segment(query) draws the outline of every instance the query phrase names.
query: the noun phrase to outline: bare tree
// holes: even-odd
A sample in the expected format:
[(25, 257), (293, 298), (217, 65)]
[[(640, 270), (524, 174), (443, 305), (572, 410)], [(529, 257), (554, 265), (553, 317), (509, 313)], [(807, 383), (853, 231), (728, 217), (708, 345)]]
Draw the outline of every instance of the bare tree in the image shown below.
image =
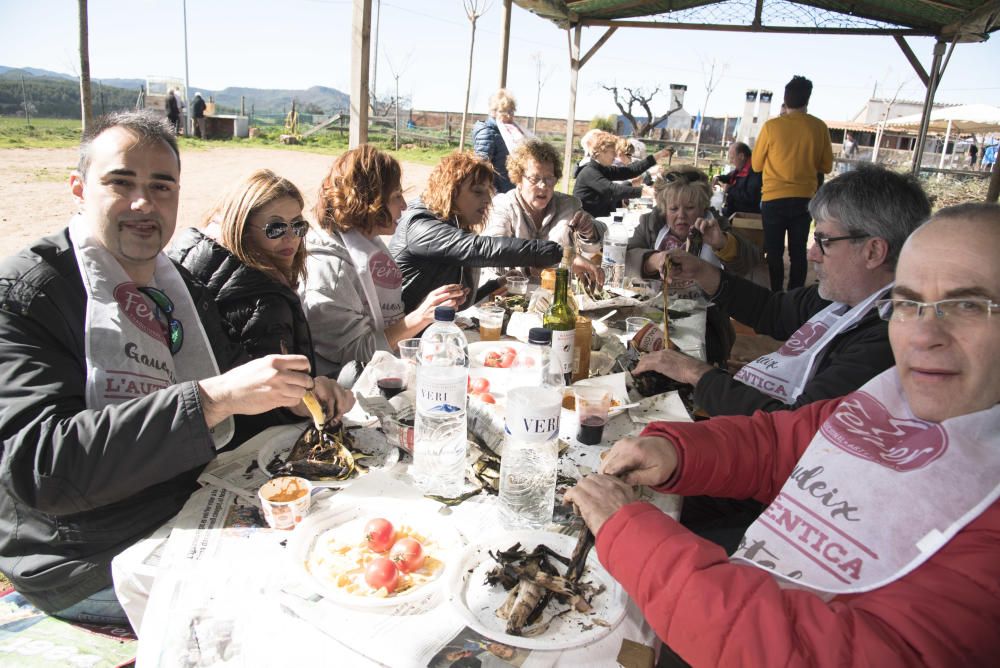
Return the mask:
[[(892, 109), (900, 93), (906, 82), (904, 81), (900, 83), (891, 99), (888, 102), (884, 110), (876, 131), (875, 144), (872, 155), (871, 162), (877, 164), (883, 132)], [(873, 90), (873, 98), (875, 97)]]
[[(604, 89), (612, 93), (614, 101), (623, 116), (631, 123), (634, 137), (646, 137), (652, 129), (681, 108), (679, 101), (675, 98), (670, 100), (668, 111), (654, 118), (651, 108), (654, 99), (661, 89), (657, 87), (648, 93), (642, 88), (622, 88), (623, 93), (619, 91), (618, 86), (601, 85)], [(638, 120), (633, 112), (635, 105), (639, 105), (646, 114), (645, 119)]]
[(719, 68), (718, 79), (715, 78), (717, 64), (714, 58), (710, 64), (702, 61), (702, 69), (704, 76), (706, 94), (704, 104), (701, 111), (701, 119), (697, 130), (694, 155), (694, 165), (698, 167), (701, 134), (704, 126), (707, 113), (709, 99), (714, 89), (724, 75), (728, 65), (724, 64)]
[(489, 8), (489, 2), (478, 0), (463, 0), (464, 9), (471, 25), (471, 31), (467, 81), (460, 136), (459, 150), (464, 149), (470, 93), (475, 39), (476, 25), (477, 21)]
[(93, 120), (92, 110), (89, 56), (88, 0), (78, 0), (79, 32), (80, 81), (81, 116), (83, 132), (86, 133), (89, 129)]
[(395, 83), (395, 90), (393, 107), (395, 111), (394, 118), (394, 142), (395, 150), (399, 151), (399, 111), (400, 107), (399, 84), (399, 79), (408, 67), (412, 53), (412, 49), (404, 58), (401, 66), (398, 70), (387, 53), (386, 58), (391, 73)]
[(543, 86), (551, 75), (553, 70), (553, 67), (544, 68), (540, 51), (532, 54), (532, 59), (535, 65), (536, 75), (536, 101), (534, 115), (532, 125), (532, 132), (537, 134), (537, 124), (541, 91)]

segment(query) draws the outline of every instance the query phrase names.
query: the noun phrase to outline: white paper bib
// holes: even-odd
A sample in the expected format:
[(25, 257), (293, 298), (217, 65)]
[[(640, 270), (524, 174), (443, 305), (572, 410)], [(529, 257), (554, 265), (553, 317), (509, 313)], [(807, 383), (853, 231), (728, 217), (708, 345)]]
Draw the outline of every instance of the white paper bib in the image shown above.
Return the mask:
[[(202, 379), (220, 374), (217, 363), (187, 287), (171, 261), (162, 253), (158, 254), (152, 285), (167, 294), (174, 306), (172, 317), (181, 322), (184, 329), (183, 345), (176, 355), (171, 354), (154, 307), (109, 251), (91, 236), (82, 218), (74, 217), (69, 224), (70, 234), (87, 297), (87, 310), (85, 326), (85, 350), (87, 371), (86, 404), (89, 409), (100, 409), (144, 396), (179, 382)], [(230, 417), (211, 431), (217, 449), (229, 443), (234, 431), (234, 422)]]
[(918, 567), (1000, 497), (1000, 406), (933, 424), (914, 417), (904, 397), (896, 368), (887, 370), (847, 397), (821, 426), (776, 498), (750, 527), (732, 560), (760, 567), (779, 577), (781, 583), (836, 595), (869, 591), (889, 584)]
[(796, 400), (815, 373), (816, 367), (824, 352), (834, 338), (854, 327), (868, 312), (879, 297), (891, 288), (891, 282), (852, 308), (842, 303), (834, 302), (819, 312), (797, 330), (776, 352), (763, 355), (745, 366), (735, 375), (735, 379), (785, 403), (792, 403)]

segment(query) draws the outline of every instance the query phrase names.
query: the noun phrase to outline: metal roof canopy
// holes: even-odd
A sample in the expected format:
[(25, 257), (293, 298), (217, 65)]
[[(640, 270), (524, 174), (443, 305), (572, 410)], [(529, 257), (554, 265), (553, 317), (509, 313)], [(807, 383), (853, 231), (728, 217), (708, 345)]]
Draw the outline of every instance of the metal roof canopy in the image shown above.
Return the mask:
[[(579, 70), (620, 27), (796, 34), (858, 35), (892, 36), (926, 87), (920, 130), (911, 170), (915, 173), (919, 171), (931, 108), (936, 90), (955, 46), (958, 42), (981, 42), (1000, 27), (1000, 0), (858, 0), (850, 1), (742, 0), (504, 0), (501, 46), (500, 86), (505, 87), (510, 33), (510, 8), (511, 2), (567, 30), (570, 55), (570, 95), (564, 161), (564, 187), (567, 191), (571, 169), (576, 97)], [(936, 38), (930, 72), (926, 71), (906, 41), (906, 36), (927, 36)], [(582, 27), (606, 27), (605, 32), (589, 50), (580, 57)], [(997, 181), (999, 172), (995, 171), (993, 180)]]

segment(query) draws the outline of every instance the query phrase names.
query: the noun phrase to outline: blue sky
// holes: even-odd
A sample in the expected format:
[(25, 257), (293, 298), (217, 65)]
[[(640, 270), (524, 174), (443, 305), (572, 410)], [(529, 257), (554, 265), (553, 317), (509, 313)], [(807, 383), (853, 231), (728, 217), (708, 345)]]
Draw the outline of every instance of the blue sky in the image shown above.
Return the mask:
[[(705, 66), (714, 60), (722, 75), (706, 106), (708, 115), (741, 114), (747, 88), (771, 89), (779, 94), (792, 74), (808, 75), (815, 85), (810, 111), (831, 121), (852, 118), (874, 91), (891, 96), (902, 83), (901, 98), (923, 99), (923, 87), (895, 43), (889, 37), (821, 37), (624, 29), (618, 31), (581, 71), (577, 118), (587, 118), (616, 111), (602, 84), (650, 88), (679, 82), (688, 86), (685, 108), (694, 114), (705, 105)], [(219, 89), (231, 86), (298, 88), (322, 85), (349, 91), (351, 4), (350, 0), (187, 0), (189, 65), (191, 85)], [(390, 91), (392, 68), (400, 75), (400, 93), (411, 95), (416, 108), (461, 111), (463, 101), (470, 28), (460, 0), (382, 0), (377, 83), (379, 94)], [(91, 76), (102, 78), (140, 78), (151, 75), (184, 77), (182, 0), (90, 0)], [(78, 71), (76, 2), (72, 0), (0, 0), (0, 65), (37, 67), (74, 74)], [(514, 6), (508, 85), (519, 101), (519, 113), (530, 115), (536, 105), (536, 58), (549, 75), (538, 98), (541, 116), (565, 116), (568, 105), (567, 33)], [(958, 45), (939, 89), (938, 102), (1000, 104), (1000, 36), (998, 32), (987, 43)], [(492, 0), (489, 11), (480, 19), (476, 35), (471, 109), (483, 112), (498, 81), (501, 0)], [(910, 44), (927, 68), (931, 57), (932, 40), (912, 38)], [(599, 38), (601, 29), (584, 30), (584, 52)]]

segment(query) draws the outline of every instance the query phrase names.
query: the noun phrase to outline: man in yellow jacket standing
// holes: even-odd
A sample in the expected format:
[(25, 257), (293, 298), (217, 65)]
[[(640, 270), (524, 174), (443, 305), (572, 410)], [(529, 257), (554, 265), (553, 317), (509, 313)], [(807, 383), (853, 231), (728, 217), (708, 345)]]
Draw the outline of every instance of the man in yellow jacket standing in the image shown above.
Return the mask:
[(778, 292), (783, 289), (784, 271), (783, 261), (785, 237), (787, 231), (790, 262), (788, 289), (804, 286), (807, 271), (806, 248), (811, 217), (808, 210), (808, 203), (822, 182), (823, 176), (833, 169), (833, 156), (829, 130), (823, 121), (806, 113), (812, 90), (812, 81), (796, 75), (785, 87), (784, 98), (785, 114), (769, 120), (762, 127), (752, 153), (752, 169), (763, 174), (761, 213), (763, 219), (765, 251), (769, 268), (771, 291)]

